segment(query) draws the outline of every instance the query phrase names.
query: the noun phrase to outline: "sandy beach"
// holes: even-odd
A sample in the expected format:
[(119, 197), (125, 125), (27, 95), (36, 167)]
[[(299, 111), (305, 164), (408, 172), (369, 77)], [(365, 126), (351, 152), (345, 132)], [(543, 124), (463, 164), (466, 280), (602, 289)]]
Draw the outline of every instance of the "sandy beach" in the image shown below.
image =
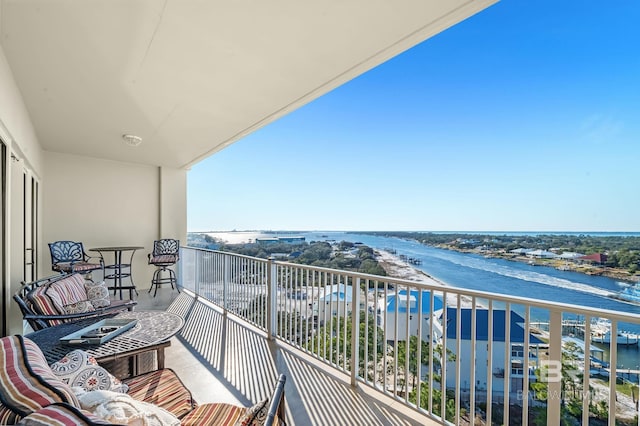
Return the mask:
[[(383, 268), (389, 277), (398, 278), (431, 285), (446, 287), (447, 284), (434, 278), (426, 273), (418, 269), (389, 252), (382, 250), (375, 250), (377, 260)], [(457, 306), (457, 294), (447, 293), (447, 305), (453, 307)], [(466, 296), (460, 296), (461, 306), (467, 308), (472, 306), (472, 301), (470, 297)], [(483, 306), (477, 302), (476, 307), (483, 308)]]
[(377, 260), (390, 277), (405, 279), (417, 282), (433, 285), (446, 286), (446, 284), (436, 279), (412, 266), (395, 255), (383, 250), (374, 250), (377, 256)]

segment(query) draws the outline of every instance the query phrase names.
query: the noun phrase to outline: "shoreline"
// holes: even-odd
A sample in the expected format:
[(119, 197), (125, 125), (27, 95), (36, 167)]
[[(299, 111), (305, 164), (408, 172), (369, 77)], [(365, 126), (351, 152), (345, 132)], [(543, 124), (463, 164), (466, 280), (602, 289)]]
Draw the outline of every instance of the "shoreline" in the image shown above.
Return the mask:
[[(396, 278), (408, 280), (420, 283), (451, 288), (449, 285), (416, 268), (410, 264), (404, 261), (397, 256), (387, 251), (379, 249), (374, 249), (376, 259), (390, 278)], [(472, 300), (469, 296), (460, 295), (461, 307), (472, 307)], [(457, 294), (449, 293), (447, 299), (446, 306), (455, 306), (457, 303)], [(476, 303), (477, 308), (485, 308), (482, 304)]]
[(640, 275), (636, 274), (630, 275), (628, 271), (622, 269), (588, 264), (581, 264), (575, 263), (569, 260), (556, 259), (534, 258), (509, 253), (499, 252), (492, 252), (470, 249), (462, 249), (445, 244), (440, 244), (431, 246), (436, 248), (454, 251), (462, 253), (481, 255), (485, 257), (492, 258), (502, 259), (515, 262), (527, 263), (533, 266), (545, 266), (554, 268), (560, 270), (569, 271), (589, 275), (605, 276), (605, 277), (633, 284), (640, 282)]

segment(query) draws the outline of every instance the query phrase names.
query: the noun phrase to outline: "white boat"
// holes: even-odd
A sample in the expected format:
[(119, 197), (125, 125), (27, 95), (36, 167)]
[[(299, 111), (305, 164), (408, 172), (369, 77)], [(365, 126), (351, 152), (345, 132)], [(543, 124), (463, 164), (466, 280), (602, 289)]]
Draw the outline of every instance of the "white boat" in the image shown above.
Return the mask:
[(627, 301), (640, 304), (640, 283), (637, 283), (634, 285), (626, 288), (621, 291), (618, 295), (619, 298)]
[[(610, 344), (611, 340), (611, 322), (607, 319), (599, 318), (591, 327), (591, 339), (593, 343)], [(640, 335), (626, 331), (618, 330), (616, 339), (617, 345), (631, 346), (639, 344), (640, 339)]]

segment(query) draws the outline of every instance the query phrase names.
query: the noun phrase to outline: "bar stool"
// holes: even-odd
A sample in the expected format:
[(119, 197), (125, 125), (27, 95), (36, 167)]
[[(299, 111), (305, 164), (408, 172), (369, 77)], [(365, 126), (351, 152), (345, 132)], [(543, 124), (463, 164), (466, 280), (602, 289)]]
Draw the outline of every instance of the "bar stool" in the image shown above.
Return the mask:
[[(152, 279), (149, 294), (155, 286), (154, 296), (155, 298), (159, 286), (163, 284), (170, 284), (173, 290), (174, 284), (179, 294), (180, 293), (175, 272), (170, 267), (176, 264), (179, 259), (179, 240), (173, 239), (161, 239), (154, 241), (153, 249), (152, 253), (148, 254), (148, 263), (157, 267)], [(168, 272), (169, 277), (162, 277), (162, 272)]]

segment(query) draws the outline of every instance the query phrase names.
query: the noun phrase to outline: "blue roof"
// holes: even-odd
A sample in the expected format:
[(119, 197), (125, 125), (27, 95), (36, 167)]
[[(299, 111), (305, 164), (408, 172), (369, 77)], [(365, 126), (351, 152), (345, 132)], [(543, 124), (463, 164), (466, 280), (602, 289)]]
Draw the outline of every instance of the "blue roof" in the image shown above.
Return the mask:
[[(525, 321), (522, 317), (513, 311), (511, 311), (510, 318), (510, 343), (524, 343), (524, 329), (522, 325)], [(493, 310), (493, 342), (505, 342), (505, 310)], [(488, 341), (488, 310), (484, 309), (476, 309), (476, 340)], [(471, 340), (471, 328), (472, 310), (469, 308), (463, 308), (461, 312), (462, 321), (461, 340)], [(456, 320), (457, 308), (447, 308), (447, 318), (446, 333), (448, 339), (455, 339), (457, 334), (458, 328)], [(530, 344), (538, 344), (543, 342), (535, 336), (530, 335), (529, 340)]]
[[(411, 290), (409, 294), (410, 303), (408, 304), (410, 308), (409, 313), (418, 313), (418, 306), (419, 290)], [(407, 295), (407, 290), (399, 290), (398, 294), (400, 301), (397, 308), (399, 313), (407, 313), (407, 305), (406, 301)], [(430, 301), (430, 291), (422, 291), (422, 313), (427, 314), (431, 312)], [(396, 294), (393, 293), (387, 296), (387, 312), (395, 312), (396, 308)], [(440, 297), (434, 296), (434, 310), (442, 309), (443, 305), (442, 299)]]
[(343, 284), (338, 284), (336, 285), (326, 286), (322, 291), (319, 300), (327, 302), (329, 301), (338, 302), (346, 301), (348, 303), (352, 302), (352, 286), (346, 286)]

